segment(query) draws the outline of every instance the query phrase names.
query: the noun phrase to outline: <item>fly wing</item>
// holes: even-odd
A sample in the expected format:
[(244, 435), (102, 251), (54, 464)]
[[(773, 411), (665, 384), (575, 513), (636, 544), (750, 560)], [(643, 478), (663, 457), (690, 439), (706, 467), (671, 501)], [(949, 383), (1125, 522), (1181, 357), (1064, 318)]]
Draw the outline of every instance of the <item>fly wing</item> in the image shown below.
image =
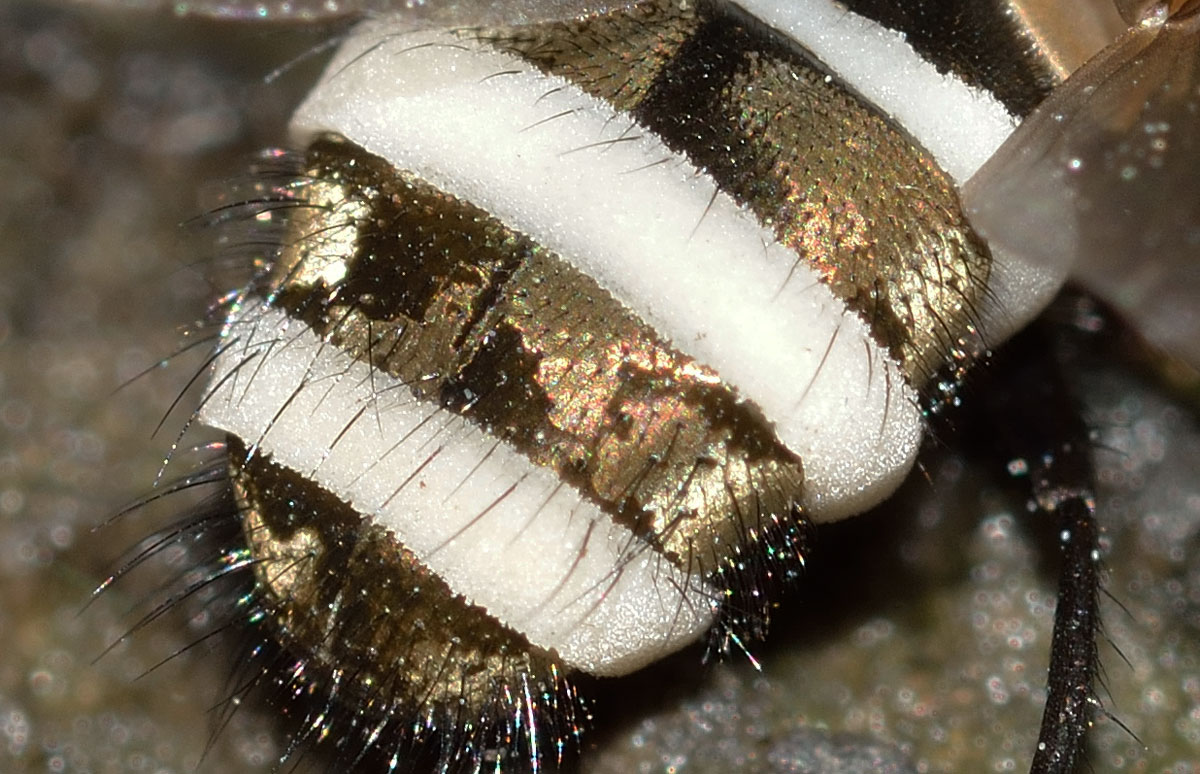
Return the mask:
[(1188, 0), (1136, 0), (1114, 0), (1115, 7), (1128, 24), (1132, 25), (1140, 22), (1148, 16), (1156, 12), (1157, 6), (1166, 5), (1170, 13), (1179, 10), (1186, 5)]
[(1080, 282), (1121, 309), (1151, 342), (1200, 369), (1200, 3), (1193, 2), (1172, 18), (1162, 6), (1075, 73), (1048, 98), (968, 183), (963, 194), (974, 226), (992, 243), (1022, 255), (1030, 262), (1070, 271)]

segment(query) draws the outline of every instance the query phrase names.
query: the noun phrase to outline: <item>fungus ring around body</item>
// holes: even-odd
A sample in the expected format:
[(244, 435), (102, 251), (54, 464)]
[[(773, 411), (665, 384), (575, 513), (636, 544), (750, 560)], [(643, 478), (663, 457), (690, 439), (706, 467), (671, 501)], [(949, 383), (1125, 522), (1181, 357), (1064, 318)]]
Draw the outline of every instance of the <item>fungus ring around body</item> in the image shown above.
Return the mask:
[(230, 320), (225, 334), (229, 342), (218, 358), (200, 416), (204, 423), (242, 438), (250, 449), (318, 484), (385, 528), (453, 590), (538, 646), (557, 653), (567, 665), (596, 675), (613, 676), (631, 672), (695, 641), (710, 628), (716, 614), (717, 591), (679, 569), (569, 487), (562, 486), (555, 475), (495, 441), (460, 416), (412, 397), (405, 385), (326, 344), (307, 327), (278, 311), (249, 300)]

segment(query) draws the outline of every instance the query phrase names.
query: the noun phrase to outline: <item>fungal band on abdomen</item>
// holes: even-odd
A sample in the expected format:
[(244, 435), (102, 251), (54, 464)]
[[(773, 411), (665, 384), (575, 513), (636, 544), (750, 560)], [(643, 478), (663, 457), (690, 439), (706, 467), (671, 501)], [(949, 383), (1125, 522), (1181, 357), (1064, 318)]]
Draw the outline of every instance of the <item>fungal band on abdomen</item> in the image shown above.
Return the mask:
[(559, 480), (550, 470), (534, 465), (452, 412), (416, 400), (399, 381), (349, 357), (282, 312), (249, 301), (227, 325), (226, 346), (218, 360), (200, 417), (205, 423), (239, 437), (256, 453), (318, 484), (384, 528), (470, 604), (478, 605), (539, 648), (554, 651), (570, 666), (597, 675), (623, 675), (693, 642), (713, 624), (715, 592), (699, 578), (689, 577)]

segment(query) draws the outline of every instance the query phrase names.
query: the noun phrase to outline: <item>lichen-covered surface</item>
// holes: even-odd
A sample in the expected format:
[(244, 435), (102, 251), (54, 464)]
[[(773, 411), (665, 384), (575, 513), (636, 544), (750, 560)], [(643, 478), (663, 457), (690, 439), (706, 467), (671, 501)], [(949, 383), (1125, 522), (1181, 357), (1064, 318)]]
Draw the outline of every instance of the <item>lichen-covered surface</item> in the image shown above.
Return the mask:
[[(281, 140), (283, 117), (311, 75), (299, 70), (268, 86), (260, 78), (320, 37), (111, 11), (10, 4), (0, 6), (0, 772), (193, 772), (217, 721), (205, 710), (221, 696), (229, 662), (207, 642), (139, 679), (153, 665), (194, 641), (206, 622), (167, 616), (91, 663), (132, 624), (131, 609), (155, 578), (151, 571), (82, 608), (122, 552), (171, 514), (156, 508), (93, 533), (93, 527), (148, 487), (185, 414), (176, 413), (153, 439), (154, 426), (199, 362), (194, 357), (113, 390), (178, 346), (179, 329), (200, 316), (214, 290), (194, 264), (202, 258), (177, 225), (201, 209), (201, 186), (237, 173), (244, 153)], [(754, 651), (765, 667), (758, 675), (744, 659), (719, 668), (702, 668), (694, 650), (630, 680), (598, 685), (597, 715), (609, 720), (587, 739), (582, 769), (589, 772), (874, 771), (876, 761), (897, 771), (1017, 771), (1027, 765), (1038, 723), (1053, 596), (1041, 542), (985, 471), (943, 454), (886, 510), (822, 533), (805, 590), (780, 611), (771, 643)], [(1188, 772), (1200, 758), (1200, 436), (1194, 411), (1167, 401), (1134, 365), (1118, 362), (1082, 376), (1105, 444), (1117, 451), (1102, 455), (1111, 595), (1104, 605), (1108, 644), (1102, 645), (1109, 709), (1137, 738), (1106, 717), (1098, 720), (1090, 758), (1096, 772)], [(282, 745), (269, 712), (249, 705), (219, 734), (200, 771), (267, 772)]]

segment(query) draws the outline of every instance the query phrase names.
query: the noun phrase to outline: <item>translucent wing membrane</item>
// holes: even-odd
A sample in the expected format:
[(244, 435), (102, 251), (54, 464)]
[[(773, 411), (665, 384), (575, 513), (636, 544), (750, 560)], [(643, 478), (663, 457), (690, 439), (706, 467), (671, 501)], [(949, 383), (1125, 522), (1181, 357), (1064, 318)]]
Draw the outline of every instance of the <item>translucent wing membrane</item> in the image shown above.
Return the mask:
[[(1122, 17), (1128, 24), (1135, 24), (1142, 20), (1146, 15), (1153, 12), (1156, 7), (1163, 5), (1162, 0), (1114, 0), (1114, 3)], [(1187, 0), (1171, 0), (1166, 4), (1172, 12), (1181, 8), (1186, 4)]]
[(1200, 155), (1200, 8), (1195, 2), (1172, 17), (1163, 5), (1075, 74), (1038, 109), (969, 183), (965, 195), (972, 221), (991, 243), (1019, 253), (1030, 261), (1056, 267), (1066, 265), (1080, 281), (1131, 317), (1151, 342), (1200, 367), (1200, 316), (1193, 302), (1200, 290), (1200, 182), (1195, 175)]

